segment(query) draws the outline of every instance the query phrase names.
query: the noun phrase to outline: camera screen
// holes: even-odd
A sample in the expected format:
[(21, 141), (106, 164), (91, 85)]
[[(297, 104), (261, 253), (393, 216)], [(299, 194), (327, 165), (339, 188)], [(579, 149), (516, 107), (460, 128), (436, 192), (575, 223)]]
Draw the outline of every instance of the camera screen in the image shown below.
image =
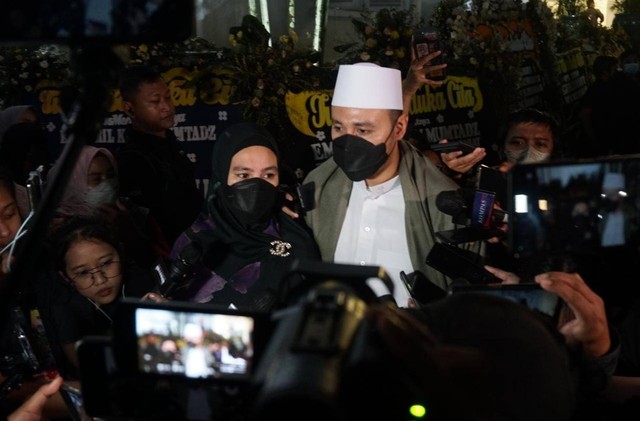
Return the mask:
[(536, 284), (518, 284), (516, 285), (458, 285), (452, 288), (450, 293), (479, 293), (493, 295), (499, 297), (524, 305), (530, 309), (543, 313), (555, 319), (560, 307), (560, 298), (555, 294), (547, 291), (543, 289)]
[(510, 197), (511, 201), (509, 220), (510, 246), (515, 258), (525, 257), (541, 253), (556, 253), (570, 251), (598, 253), (603, 250), (615, 247), (640, 245), (640, 158), (628, 158), (518, 165), (512, 168), (509, 174)]
[(34, 0), (26, 2), (6, 2), (0, 21), (0, 41), (38, 41), (42, 42), (95, 40), (124, 42), (165, 41), (182, 41), (191, 35), (193, 18), (193, 1), (187, 0)]
[(542, 289), (512, 289), (496, 287), (487, 287), (483, 292), (501, 297), (524, 305), (533, 310), (536, 310), (545, 314), (551, 317), (555, 317), (558, 306), (559, 298), (558, 296)]
[(245, 378), (249, 375), (254, 350), (253, 341), (254, 318), (243, 315), (201, 313), (149, 308), (136, 308), (135, 316), (138, 368), (140, 372), (163, 375), (167, 374), (183, 376), (189, 378)]

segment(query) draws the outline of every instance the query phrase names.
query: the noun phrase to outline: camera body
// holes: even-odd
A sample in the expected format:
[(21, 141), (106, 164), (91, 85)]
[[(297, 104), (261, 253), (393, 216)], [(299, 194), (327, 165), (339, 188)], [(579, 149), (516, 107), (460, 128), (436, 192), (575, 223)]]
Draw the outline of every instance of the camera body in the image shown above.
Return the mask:
[[(353, 273), (345, 279), (314, 279), (309, 282), (307, 291), (289, 306), (270, 313), (243, 312), (193, 303), (160, 303), (132, 300), (121, 300), (116, 314), (113, 338), (87, 338), (79, 344), (81, 380), (86, 411), (90, 416), (118, 416), (146, 418), (173, 416), (191, 418), (187, 403), (194, 394), (205, 392), (204, 413), (227, 414), (234, 419), (299, 419), (302, 413), (308, 419), (348, 419), (368, 413), (373, 418), (385, 412), (385, 419), (400, 419), (421, 395), (409, 373), (400, 365), (396, 364), (375, 330), (364, 318), (367, 307), (378, 299), (365, 282), (380, 268), (353, 266), (353, 270), (364, 271), (361, 279), (355, 280)], [(223, 339), (236, 338), (234, 351), (229, 350), (227, 363), (212, 361), (198, 377), (187, 369), (186, 356), (195, 348), (198, 336), (206, 338), (202, 342), (210, 356), (216, 335)], [(181, 357), (170, 362), (158, 355), (150, 344), (162, 344), (168, 340), (175, 345), (168, 348), (172, 357)], [(384, 401), (385, 405), (370, 405), (372, 401)], [(204, 329), (193, 328), (192, 324), (200, 324)]]

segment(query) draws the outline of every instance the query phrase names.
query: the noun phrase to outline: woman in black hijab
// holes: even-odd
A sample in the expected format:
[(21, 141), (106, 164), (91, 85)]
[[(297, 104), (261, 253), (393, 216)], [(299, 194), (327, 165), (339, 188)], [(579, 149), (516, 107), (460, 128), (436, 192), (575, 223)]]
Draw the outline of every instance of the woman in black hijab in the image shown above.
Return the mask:
[(279, 188), (281, 167), (276, 143), (267, 131), (254, 123), (244, 122), (230, 127), (216, 141), (213, 150), (212, 173), (205, 209), (188, 230), (177, 239), (172, 250), (173, 268), (188, 267), (185, 284), (171, 295), (171, 299), (213, 303), (248, 310), (270, 310), (277, 304), (281, 285), (292, 261), (297, 258), (319, 259), (319, 252), (311, 233), (301, 218), (294, 220), (281, 211), (283, 197)]

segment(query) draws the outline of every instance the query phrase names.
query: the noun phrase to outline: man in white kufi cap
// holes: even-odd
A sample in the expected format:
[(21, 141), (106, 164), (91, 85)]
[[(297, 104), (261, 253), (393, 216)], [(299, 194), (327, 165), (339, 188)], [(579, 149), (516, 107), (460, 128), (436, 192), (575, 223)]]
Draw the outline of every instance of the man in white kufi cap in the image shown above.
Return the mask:
[[(332, 136), (333, 158), (326, 161), (311, 172), (305, 182), (315, 184), (315, 208), (307, 213), (306, 220), (312, 229), (324, 261), (384, 267), (394, 282), (394, 300), (401, 307), (408, 306), (409, 294), (400, 277), (400, 270), (409, 273), (419, 270), (440, 287), (446, 288), (450, 280), (441, 273), (426, 265), (425, 259), (435, 242), (435, 232), (454, 228), (450, 216), (442, 213), (435, 207), (435, 198), (442, 190), (456, 190), (459, 186), (441, 172), (418, 151), (403, 140), (408, 124), (408, 115), (403, 112), (402, 76), (400, 70), (382, 67), (369, 63), (340, 66), (332, 100)], [(379, 296), (389, 293), (380, 285), (371, 285)]]

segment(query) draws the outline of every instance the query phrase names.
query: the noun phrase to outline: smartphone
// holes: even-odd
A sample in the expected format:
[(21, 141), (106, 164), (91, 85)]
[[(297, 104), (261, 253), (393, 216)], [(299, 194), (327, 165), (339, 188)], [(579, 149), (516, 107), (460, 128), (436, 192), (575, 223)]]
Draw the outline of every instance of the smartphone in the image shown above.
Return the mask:
[(524, 305), (530, 309), (544, 314), (550, 317), (554, 320), (558, 319), (562, 304), (562, 301), (559, 296), (543, 289), (538, 284), (532, 283), (526, 283), (522, 284), (477, 285), (452, 285), (449, 290), (449, 294), (462, 293), (467, 293), (471, 292), (489, 294), (513, 301)]
[(424, 304), (430, 302), (446, 297), (447, 292), (430, 281), (422, 271), (415, 271), (407, 274), (403, 271), (400, 272), (400, 277), (409, 292), (411, 297), (420, 304)]
[(78, 357), (80, 380), (82, 392), (82, 405), (85, 412), (93, 417), (100, 417), (113, 415), (113, 409), (111, 405), (116, 399), (113, 394), (111, 384), (118, 374), (114, 356), (111, 337), (105, 336), (87, 336), (76, 343), (76, 352)]
[(476, 146), (466, 143), (462, 141), (452, 141), (445, 143), (434, 143), (430, 145), (430, 149), (438, 153), (448, 153), (456, 151), (463, 151), (463, 155), (469, 154), (475, 150)]
[(427, 256), (426, 261), (427, 264), (452, 279), (462, 279), (472, 284), (484, 284), (496, 282), (502, 282), (497, 278), (483, 267), (481, 260), (481, 256), (471, 252), (452, 245), (440, 243), (436, 243)]
[(478, 168), (478, 174), (476, 188), (478, 190), (494, 192), (496, 201), (504, 210), (508, 210), (507, 191), (508, 186), (507, 183), (507, 178), (505, 174), (498, 170), (482, 164)]
[[(444, 64), (444, 52), (442, 46), (440, 35), (434, 28), (422, 28), (414, 31), (413, 36), (413, 48), (415, 57), (420, 58), (437, 51), (442, 51), (442, 54), (429, 62), (429, 65), (435, 65)], [(436, 80), (443, 80), (446, 76), (445, 69), (442, 69), (432, 72), (427, 75), (429, 79)]]
[(72, 421), (94, 421), (93, 417), (88, 415), (84, 409), (83, 398), (80, 390), (63, 383), (63, 384), (59, 390), (59, 392), (65, 403), (68, 409), (69, 416)]

